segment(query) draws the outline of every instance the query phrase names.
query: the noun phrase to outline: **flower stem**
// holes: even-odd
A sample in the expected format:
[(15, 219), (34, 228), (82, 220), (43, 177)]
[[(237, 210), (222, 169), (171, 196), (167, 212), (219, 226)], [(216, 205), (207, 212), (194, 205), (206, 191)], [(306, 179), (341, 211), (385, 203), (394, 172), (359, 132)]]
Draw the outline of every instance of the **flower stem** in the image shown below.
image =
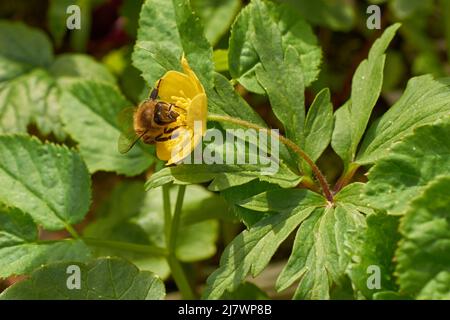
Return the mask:
[(117, 241), (100, 239), (90, 238), (89, 237), (85, 238), (83, 236), (82, 240), (87, 244), (93, 246), (100, 247), (104, 247), (114, 249), (118, 249), (140, 253), (155, 255), (160, 256), (167, 256), (167, 250), (156, 246), (139, 244)]
[(168, 185), (163, 185), (162, 189), (163, 193), (163, 198), (164, 218), (165, 223), (164, 226), (164, 233), (166, 241), (166, 247), (168, 244), (170, 236), (171, 224), (172, 216), (171, 212), (170, 193), (170, 186)]
[(181, 218), (182, 204), (183, 206), (185, 192), (186, 190), (186, 185), (180, 185), (179, 187), (174, 214), (172, 218), (171, 228), (168, 246), (171, 252), (175, 252), (176, 246), (176, 238), (178, 231)]
[(277, 134), (273, 131), (255, 124), (239, 119), (223, 115), (209, 114), (208, 119), (212, 121), (233, 123), (234, 124), (258, 130), (266, 131), (268, 133), (276, 136), (276, 138), (293, 151), (307, 163), (311, 168), (320, 185), (324, 195), (329, 202), (333, 202), (333, 195), (328, 184), (327, 180), (323, 174), (311, 158), (298, 146), (294, 142), (287, 138), (281, 135)]
[(69, 224), (65, 224), (65, 228), (68, 233), (75, 239), (79, 239), (80, 237), (79, 235), (73, 226)]
[(348, 167), (347, 169), (338, 180), (335, 185), (334, 188), (334, 193), (337, 193), (348, 184), (349, 184), (359, 167), (359, 165), (355, 163), (351, 163)]
[(180, 185), (179, 189), (173, 217), (171, 216), (169, 185), (163, 185), (163, 198), (165, 222), (165, 232), (166, 242), (168, 249), (168, 261), (172, 274), (174, 280), (184, 299), (195, 300), (195, 294), (192, 288), (180, 262), (176, 258), (176, 238), (178, 234), (182, 208), (186, 187), (185, 185)]

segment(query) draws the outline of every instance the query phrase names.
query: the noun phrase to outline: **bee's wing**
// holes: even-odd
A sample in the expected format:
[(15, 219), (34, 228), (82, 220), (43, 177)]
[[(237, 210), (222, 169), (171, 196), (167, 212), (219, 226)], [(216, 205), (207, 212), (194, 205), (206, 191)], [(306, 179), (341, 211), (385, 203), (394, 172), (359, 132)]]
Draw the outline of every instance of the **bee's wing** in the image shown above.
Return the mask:
[(123, 154), (128, 152), (138, 141), (142, 136), (138, 136), (135, 132), (133, 123), (133, 119), (136, 108), (134, 107), (130, 107), (122, 110), (118, 115), (118, 122), (121, 133), (118, 140), (118, 151)]

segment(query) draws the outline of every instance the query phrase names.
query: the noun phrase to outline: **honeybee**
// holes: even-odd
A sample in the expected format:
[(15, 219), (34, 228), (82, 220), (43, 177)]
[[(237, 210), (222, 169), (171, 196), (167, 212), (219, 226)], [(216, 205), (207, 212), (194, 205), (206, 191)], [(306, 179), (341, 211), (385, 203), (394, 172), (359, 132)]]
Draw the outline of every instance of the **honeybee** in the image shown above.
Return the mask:
[(173, 132), (181, 126), (173, 126), (169, 128), (168, 126), (176, 121), (183, 109), (173, 104), (158, 100), (158, 92), (161, 81), (160, 79), (155, 89), (151, 93), (149, 97), (136, 108), (134, 107), (126, 108), (119, 113), (119, 123), (122, 131), (118, 141), (118, 151), (123, 154), (128, 152), (140, 139), (147, 144), (153, 144), (157, 142), (166, 141), (172, 139)]

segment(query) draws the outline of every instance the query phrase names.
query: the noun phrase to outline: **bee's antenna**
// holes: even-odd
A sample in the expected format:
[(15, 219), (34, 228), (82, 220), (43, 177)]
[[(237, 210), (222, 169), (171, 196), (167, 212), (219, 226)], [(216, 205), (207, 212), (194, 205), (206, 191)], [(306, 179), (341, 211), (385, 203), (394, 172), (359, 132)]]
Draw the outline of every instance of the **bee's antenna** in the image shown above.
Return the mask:
[(158, 96), (159, 88), (162, 80), (160, 79), (157, 84), (156, 88), (152, 90), (150, 96), (149, 95), (149, 100), (156, 100)]

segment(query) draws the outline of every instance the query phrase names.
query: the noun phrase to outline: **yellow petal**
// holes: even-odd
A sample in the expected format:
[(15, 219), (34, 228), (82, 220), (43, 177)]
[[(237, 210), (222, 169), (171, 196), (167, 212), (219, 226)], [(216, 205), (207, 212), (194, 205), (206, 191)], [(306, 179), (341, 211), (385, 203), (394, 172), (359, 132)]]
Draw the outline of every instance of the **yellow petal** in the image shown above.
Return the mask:
[(203, 93), (205, 92), (203, 87), (196, 75), (190, 67), (184, 55), (184, 53), (181, 60), (182, 67), (185, 74), (190, 78), (192, 83), (195, 84), (197, 91), (197, 93)]
[(173, 97), (182, 97), (192, 99), (199, 93), (197, 86), (187, 75), (176, 71), (168, 71), (161, 79), (159, 90), (159, 94), (160, 100), (165, 101), (169, 103), (176, 103), (176, 99)]
[(174, 71), (170, 71), (165, 74), (161, 80), (159, 91), (159, 96), (161, 100), (179, 105), (186, 108), (186, 113), (181, 113), (176, 122), (173, 126), (181, 125), (183, 127), (177, 130), (178, 137), (167, 141), (156, 143), (156, 149), (158, 158), (162, 160), (166, 160), (168, 165), (179, 162), (188, 156), (201, 141), (202, 137), (206, 131), (207, 103), (207, 98), (203, 87), (195, 74), (190, 67), (183, 54), (181, 62), (184, 73)]
[(192, 151), (192, 130), (179, 130), (179, 135), (177, 138), (162, 142), (157, 142), (156, 147), (157, 155), (159, 159), (168, 161), (166, 165), (169, 165), (178, 162), (182, 160), (189, 155)]
[(200, 134), (203, 135), (206, 130), (207, 106), (207, 99), (206, 94), (202, 93), (196, 96), (191, 102), (187, 110), (186, 121), (188, 128), (194, 129), (195, 121), (201, 121), (201, 130)]

